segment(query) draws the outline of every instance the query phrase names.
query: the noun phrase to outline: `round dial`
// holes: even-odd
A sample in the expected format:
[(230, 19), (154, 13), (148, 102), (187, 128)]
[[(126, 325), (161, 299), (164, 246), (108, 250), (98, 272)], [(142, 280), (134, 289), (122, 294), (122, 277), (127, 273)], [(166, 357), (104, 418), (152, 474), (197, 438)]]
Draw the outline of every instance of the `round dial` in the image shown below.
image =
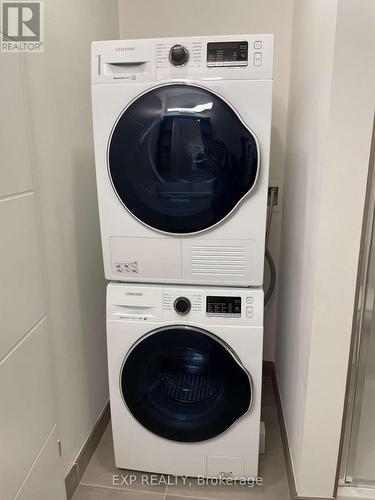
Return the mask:
[(173, 46), (170, 50), (169, 54), (169, 58), (171, 63), (176, 66), (182, 66), (186, 64), (188, 62), (189, 58), (189, 53), (187, 49), (182, 45), (178, 44)]
[(176, 299), (174, 303), (174, 307), (177, 313), (181, 315), (185, 315), (190, 311), (191, 307), (191, 303), (189, 299), (185, 297), (180, 297)]

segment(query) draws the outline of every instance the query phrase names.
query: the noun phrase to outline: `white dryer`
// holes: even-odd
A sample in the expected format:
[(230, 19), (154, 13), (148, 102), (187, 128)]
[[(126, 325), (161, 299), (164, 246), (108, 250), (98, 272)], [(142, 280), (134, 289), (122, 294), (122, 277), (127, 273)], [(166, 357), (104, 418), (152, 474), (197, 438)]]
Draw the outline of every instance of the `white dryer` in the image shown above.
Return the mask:
[(257, 477), (260, 424), (263, 322), (263, 294), (262, 289), (185, 287), (180, 286), (130, 285), (113, 282), (107, 288), (107, 335), (111, 413), (116, 465), (122, 468), (178, 475), (252, 477)]
[(94, 42), (92, 46), (92, 101), (97, 181), (105, 273), (108, 280), (243, 286), (261, 286), (263, 279), (264, 249), (271, 121), (273, 54), (273, 35), (244, 35), (169, 39), (150, 39)]

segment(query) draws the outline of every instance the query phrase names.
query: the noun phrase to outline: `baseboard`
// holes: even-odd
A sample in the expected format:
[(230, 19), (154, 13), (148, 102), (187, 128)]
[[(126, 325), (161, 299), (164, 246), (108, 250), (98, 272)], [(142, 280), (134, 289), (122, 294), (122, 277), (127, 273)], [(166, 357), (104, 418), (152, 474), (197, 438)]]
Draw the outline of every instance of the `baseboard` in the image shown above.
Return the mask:
[(78, 486), (96, 448), (110, 420), (110, 407), (108, 402), (105, 406), (94, 426), (94, 427), (84, 444), (74, 463), (65, 479), (66, 496), (67, 500), (71, 500)]
[(265, 361), (263, 364), (263, 373), (271, 376), (275, 397), (281, 436), (288, 481), (291, 498), (291, 500), (333, 500), (333, 497), (328, 498), (318, 497), (306, 497), (298, 496), (297, 492), (293, 466), (292, 461), (284, 415), (281, 400), (277, 377), (274, 363), (270, 361)]

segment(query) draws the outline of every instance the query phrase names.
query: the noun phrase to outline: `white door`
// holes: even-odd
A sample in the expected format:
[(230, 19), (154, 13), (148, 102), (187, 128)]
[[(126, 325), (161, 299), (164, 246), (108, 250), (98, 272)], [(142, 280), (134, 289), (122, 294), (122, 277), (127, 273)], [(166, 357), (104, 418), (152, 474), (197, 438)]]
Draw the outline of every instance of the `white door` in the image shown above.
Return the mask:
[(0, 390), (0, 477), (0, 499), (5, 500), (39, 500), (44, 499), (63, 500), (65, 496), (64, 481), (60, 470), (55, 405), (52, 381), (53, 377), (50, 340), (50, 329), (46, 308), (37, 216), (31, 171), (29, 131), (23, 85), (22, 61), (19, 55), (0, 53), (0, 107), (2, 111), (0, 134), (1, 167), (0, 172)]

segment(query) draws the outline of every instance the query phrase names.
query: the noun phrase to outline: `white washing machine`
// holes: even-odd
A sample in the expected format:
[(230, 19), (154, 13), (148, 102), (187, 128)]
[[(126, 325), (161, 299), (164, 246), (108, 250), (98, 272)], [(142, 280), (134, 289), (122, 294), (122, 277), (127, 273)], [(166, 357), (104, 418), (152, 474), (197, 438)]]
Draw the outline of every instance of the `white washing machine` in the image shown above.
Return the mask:
[(264, 248), (271, 122), (273, 54), (273, 35), (230, 36), (131, 40), (94, 42), (92, 46), (92, 100), (97, 181), (105, 273), (108, 280), (123, 281), (226, 285), (235, 286), (261, 286), (263, 279)]
[(263, 293), (261, 289), (136, 285), (110, 283), (107, 290), (107, 335), (111, 413), (116, 465), (123, 468), (177, 475), (251, 477), (257, 477), (260, 424), (263, 322)]

